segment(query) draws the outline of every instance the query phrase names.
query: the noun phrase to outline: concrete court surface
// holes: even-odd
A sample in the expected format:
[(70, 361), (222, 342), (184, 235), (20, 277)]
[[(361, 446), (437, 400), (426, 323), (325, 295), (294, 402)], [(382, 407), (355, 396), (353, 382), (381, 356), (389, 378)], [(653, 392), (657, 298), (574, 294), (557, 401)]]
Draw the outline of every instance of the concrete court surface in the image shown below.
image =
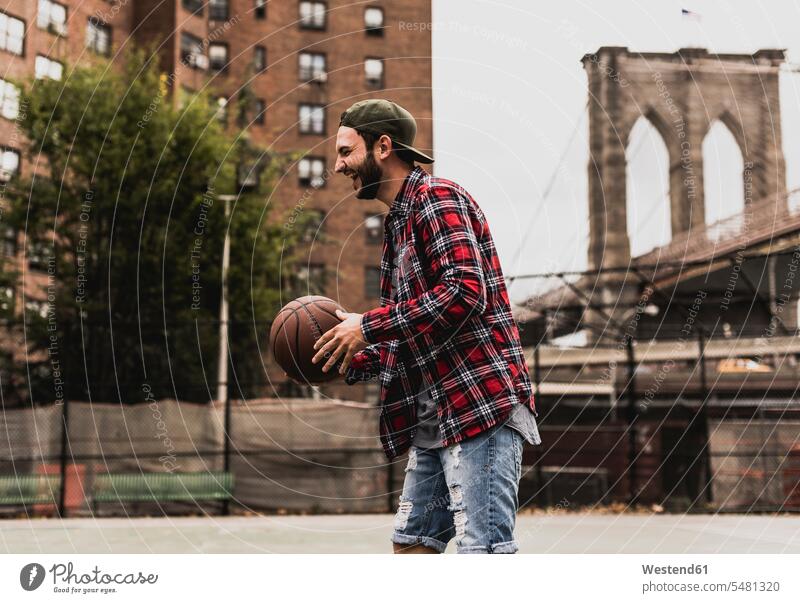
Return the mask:
[[(0, 553), (387, 553), (391, 551), (390, 537), (393, 515), (340, 515), (284, 516), (206, 517), (35, 519), (0, 520)], [(522, 553), (800, 553), (800, 517), (783, 515), (624, 515), (563, 514), (559, 515), (519, 515), (515, 534)], [(455, 552), (452, 540), (446, 552)]]

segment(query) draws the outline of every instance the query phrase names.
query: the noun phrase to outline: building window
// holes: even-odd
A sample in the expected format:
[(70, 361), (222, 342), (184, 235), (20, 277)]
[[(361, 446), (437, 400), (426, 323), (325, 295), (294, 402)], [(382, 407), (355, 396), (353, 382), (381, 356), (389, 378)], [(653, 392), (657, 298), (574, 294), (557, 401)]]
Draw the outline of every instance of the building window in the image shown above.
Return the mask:
[(309, 219), (303, 233), (302, 239), (304, 243), (311, 243), (320, 238), (325, 217), (325, 212), (320, 209), (309, 209)]
[(182, 0), (182, 4), (183, 8), (190, 12), (194, 14), (201, 14), (204, 3), (204, 0)]
[(384, 229), (383, 218), (381, 215), (367, 214), (365, 217), (365, 226), (366, 244), (378, 244), (383, 242), (384, 236)]
[(364, 12), (364, 24), (367, 35), (383, 36), (384, 26), (384, 14), (383, 9), (376, 7), (367, 7)]
[(298, 284), (303, 295), (322, 295), (325, 291), (325, 285), (326, 275), (325, 266), (321, 264), (309, 264), (304, 266), (300, 266), (297, 271)]
[(43, 79), (47, 78), (55, 80), (61, 80), (63, 73), (63, 65), (59, 62), (51, 59), (42, 55), (37, 55), (35, 62), (35, 77), (38, 79)]
[(326, 2), (301, 1), (299, 5), (300, 27), (310, 29), (324, 29), (326, 25)]
[(242, 163), (237, 168), (237, 183), (242, 191), (252, 191), (258, 188), (260, 172), (256, 163)]
[(34, 299), (28, 299), (25, 304), (26, 313), (30, 315), (36, 315), (42, 319), (47, 318), (49, 310), (49, 304), (47, 301)]
[(216, 102), (217, 108), (215, 116), (216, 116), (217, 120), (226, 125), (228, 118), (228, 99), (225, 97), (217, 97)]
[(327, 79), (326, 55), (321, 53), (300, 52), (299, 57), (299, 79), (304, 82), (313, 81), (324, 83)]
[(373, 58), (367, 58), (364, 62), (364, 68), (366, 84), (371, 87), (383, 87), (384, 73), (384, 63), (383, 59)]
[(266, 19), (267, 0), (254, 0), (255, 9), (254, 14), (255, 18), (261, 20)]
[(15, 299), (15, 292), (13, 286), (2, 286), (0, 289), (0, 309), (5, 313), (9, 313), (13, 312)]
[(299, 104), (299, 129), (301, 134), (325, 134), (325, 109), (323, 105)]
[(16, 256), (17, 250), (17, 231), (12, 227), (5, 227), (3, 234), (3, 238), (2, 242), (3, 246), (3, 254), (5, 257), (12, 258)]
[(298, 181), (301, 186), (309, 186), (313, 188), (321, 188), (325, 183), (325, 162), (323, 158), (315, 157), (307, 157), (301, 159), (298, 163)]
[(19, 111), (19, 104), (20, 92), (18, 88), (9, 82), (0, 79), (0, 115), (7, 119), (13, 120), (17, 118)]
[(25, 250), (26, 259), (31, 270), (45, 271), (47, 269), (47, 265), (50, 255), (47, 244), (42, 241), (32, 241), (29, 239), (26, 245)]
[(16, 18), (4, 13), (0, 13), (0, 50), (4, 50), (13, 54), (19, 55), (23, 55), (25, 24), (21, 19)]
[(365, 267), (365, 282), (364, 295), (368, 298), (379, 298), (381, 293), (380, 290), (380, 282), (381, 272), (379, 267)]
[(218, 71), (226, 69), (228, 62), (228, 45), (225, 43), (211, 43), (209, 46), (209, 64), (211, 69)]
[(255, 124), (262, 125), (265, 123), (265, 118), (266, 104), (263, 99), (255, 99), (254, 104), (254, 118), (253, 120)]
[(39, 0), (37, 19), (37, 24), (39, 28), (46, 30), (54, 34), (63, 36), (67, 34), (66, 19), (67, 10), (66, 6), (49, 0)]
[(99, 54), (105, 56), (109, 56), (111, 52), (111, 27), (103, 23), (92, 17), (88, 20), (86, 40), (86, 46), (90, 49)]
[(228, 19), (229, 11), (229, 5), (228, 0), (209, 0), (209, 20), (223, 21)]
[(202, 41), (197, 37), (182, 31), (181, 36), (181, 61), (194, 68), (199, 69), (206, 69), (208, 66), (208, 60), (203, 51)]
[(265, 70), (267, 66), (267, 62), (266, 49), (262, 46), (254, 46), (254, 68), (256, 72), (260, 72)]

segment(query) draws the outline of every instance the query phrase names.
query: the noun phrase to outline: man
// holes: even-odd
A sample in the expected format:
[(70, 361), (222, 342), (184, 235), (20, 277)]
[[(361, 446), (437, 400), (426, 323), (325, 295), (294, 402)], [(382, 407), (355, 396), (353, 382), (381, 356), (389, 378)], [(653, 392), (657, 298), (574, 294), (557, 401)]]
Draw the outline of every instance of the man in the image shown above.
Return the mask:
[(428, 174), (414, 163), (433, 163), (433, 159), (413, 147), (417, 123), (407, 110), (388, 100), (373, 99), (355, 103), (342, 114), (336, 142), (337, 153), (336, 172), (351, 178), (357, 199), (378, 199), (388, 206), (381, 266), (381, 307), (362, 314), (338, 313), (342, 322), (322, 336), (315, 345), (314, 363), (325, 361), (323, 372), (339, 363), (348, 384), (376, 377), (380, 379), (380, 439), (390, 460), (408, 450), (409, 457), (392, 539), (395, 552), (441, 553), (453, 537), (460, 553), (514, 553), (519, 549), (513, 535), (521, 469), (523, 439), (539, 444), (531, 386), (500, 265), (485, 217), (471, 196), (460, 185)]

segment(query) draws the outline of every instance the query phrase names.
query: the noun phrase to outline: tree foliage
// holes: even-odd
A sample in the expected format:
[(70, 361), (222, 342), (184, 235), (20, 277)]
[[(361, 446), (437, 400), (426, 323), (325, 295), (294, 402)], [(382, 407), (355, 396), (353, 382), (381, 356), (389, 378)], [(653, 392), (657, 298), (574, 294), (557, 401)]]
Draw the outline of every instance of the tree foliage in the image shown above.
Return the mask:
[[(223, 239), (228, 228), (231, 236), (229, 287), (232, 396), (247, 395), (265, 381), (261, 358), (265, 350), (269, 321), (281, 303), (280, 274), (292, 273), (292, 250), (303, 227), (286, 228), (282, 219), (270, 216), (270, 192), (276, 179), (292, 157), (272, 155), (251, 145), (246, 130), (248, 91), (241, 92), (234, 128), (225, 128), (216, 117), (217, 107), (208, 93), (198, 93), (182, 107), (175, 106), (155, 62), (136, 49), (120, 67), (103, 64), (68, 67), (63, 81), (41, 80), (18, 82), (22, 89), (20, 125), (29, 142), (29, 160), (43, 167), (43, 173), (20, 178), (9, 196), (9, 218), (26, 236), (28, 252), (34, 244), (43, 245), (47, 256), (47, 285), (51, 301), (45, 316), (24, 316), (29, 347), (25, 373), (30, 376), (30, 399), (35, 404), (53, 402), (59, 376), (65, 399), (128, 403), (142, 402), (145, 387), (155, 396), (201, 401), (215, 399)], [(237, 177), (252, 168), (261, 175), (257, 189), (238, 191)], [(239, 193), (228, 221), (219, 195)]]

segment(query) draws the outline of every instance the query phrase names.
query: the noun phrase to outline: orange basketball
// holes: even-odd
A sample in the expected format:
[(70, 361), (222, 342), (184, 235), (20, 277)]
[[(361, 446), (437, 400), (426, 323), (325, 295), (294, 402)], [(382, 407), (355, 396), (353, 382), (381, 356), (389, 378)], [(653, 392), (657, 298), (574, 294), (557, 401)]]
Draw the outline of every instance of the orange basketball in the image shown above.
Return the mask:
[(337, 377), (340, 361), (326, 373), (321, 370), (325, 363), (324, 359), (315, 365), (311, 361), (316, 352), (313, 347), (317, 340), (327, 331), (341, 322), (336, 315), (336, 310), (346, 311), (338, 303), (324, 296), (304, 296), (288, 303), (279, 312), (273, 322), (270, 333), (270, 345), (275, 360), (291, 378), (313, 384), (329, 381)]

